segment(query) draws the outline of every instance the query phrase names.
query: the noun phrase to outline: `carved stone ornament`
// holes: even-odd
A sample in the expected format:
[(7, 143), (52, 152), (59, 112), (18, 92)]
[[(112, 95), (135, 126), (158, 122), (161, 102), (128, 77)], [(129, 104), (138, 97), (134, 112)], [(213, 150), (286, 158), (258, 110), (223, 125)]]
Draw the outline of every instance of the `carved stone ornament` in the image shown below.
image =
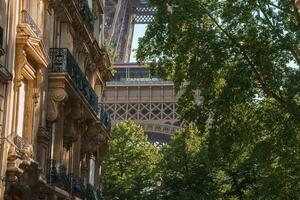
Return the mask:
[(67, 107), (68, 113), (65, 119), (64, 128), (64, 145), (66, 145), (66, 147), (70, 147), (72, 143), (76, 141), (78, 138), (78, 132), (80, 132), (80, 119), (81, 119), (83, 115), (83, 111), (81, 106), (79, 102), (76, 102)]
[(39, 127), (37, 134), (38, 143), (44, 144), (45, 146), (48, 145), (49, 141), (50, 138), (48, 133), (46, 129), (47, 128), (41, 127)]
[(38, 163), (32, 159), (27, 156), (32, 154), (32, 146), (25, 147), (24, 151), (21, 151), (12, 145), (9, 150), (7, 166), (6, 177), (6, 183), (5, 198), (6, 200), (10, 193), (14, 193), (15, 190), (19, 190), (23, 193), (24, 197), (23, 199), (36, 199), (35, 194), (36, 196), (36, 189), (43, 184), (46, 184), (42, 177), (42, 170), (38, 167)]
[(33, 95), (34, 103), (35, 108), (37, 105), (38, 105), (40, 96), (40, 92), (35, 92)]
[(97, 152), (97, 149), (101, 148), (101, 146), (107, 142), (107, 137), (103, 130), (102, 126), (101, 128), (101, 123), (91, 122), (88, 124), (88, 128), (87, 130), (83, 136), (82, 144), (82, 148), (83, 152), (89, 152), (89, 153), (93, 152)]
[(48, 98), (49, 96), (47, 103), (47, 112), (48, 110), (47, 119), (48, 121), (53, 122), (58, 118), (59, 110), (59, 104), (62, 102), (66, 101), (68, 98), (68, 96), (65, 90), (63, 89), (55, 89), (51, 91), (49, 91)]
[(14, 83), (14, 89), (16, 93), (19, 89), (21, 85), (21, 83), (23, 79), (23, 77), (21, 76), (17, 77), (16, 76)]
[(88, 68), (92, 73), (95, 72), (96, 68), (96, 64), (94, 63), (90, 63), (88, 66)]

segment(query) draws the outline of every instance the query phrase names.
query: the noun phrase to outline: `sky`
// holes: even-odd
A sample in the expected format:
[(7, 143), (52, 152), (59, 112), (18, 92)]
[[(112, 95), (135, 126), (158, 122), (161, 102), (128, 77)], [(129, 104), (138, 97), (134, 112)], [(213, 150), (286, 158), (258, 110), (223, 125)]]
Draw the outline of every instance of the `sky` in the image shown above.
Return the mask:
[(138, 38), (140, 38), (144, 36), (147, 26), (147, 24), (135, 24), (134, 27), (134, 29), (132, 43), (130, 59), (130, 62), (136, 62), (135, 51), (138, 47)]

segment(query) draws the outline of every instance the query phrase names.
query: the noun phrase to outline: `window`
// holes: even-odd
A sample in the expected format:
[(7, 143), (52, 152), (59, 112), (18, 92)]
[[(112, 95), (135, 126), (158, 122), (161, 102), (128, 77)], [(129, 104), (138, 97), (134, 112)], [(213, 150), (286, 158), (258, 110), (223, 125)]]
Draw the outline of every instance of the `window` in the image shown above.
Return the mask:
[(63, 48), (68, 48), (70, 52), (73, 52), (73, 46), (74, 42), (73, 41), (73, 37), (70, 31), (70, 28), (68, 23), (66, 22), (61, 22), (60, 25), (60, 36), (59, 34), (60, 38), (59, 37), (60, 41), (60, 47)]
[(38, 1), (36, 0), (34, 0), (30, 2), (30, 13), (35, 22), (37, 23), (38, 19)]
[(21, 85), (19, 89), (19, 99), (18, 104), (17, 121), (17, 134), (18, 136), (23, 137), (24, 125), (25, 108), (26, 98), (26, 94), (27, 82), (25, 81), (21, 81)]
[(70, 163), (71, 160), (70, 159), (70, 154), (71, 152), (69, 148), (64, 147), (63, 150), (63, 159), (62, 163), (64, 168), (65, 168), (66, 172), (65, 170), (66, 173), (70, 173), (70, 166), (71, 168)]
[(91, 10), (92, 10), (92, 6), (93, 2), (92, 0), (88, 0), (88, 5), (90, 9)]
[(94, 89), (98, 97), (98, 102), (101, 102), (102, 96), (102, 85), (98, 83), (99, 84), (95, 84), (95, 88)]
[(90, 159), (89, 174), (89, 184), (93, 185), (94, 187), (95, 173), (95, 157), (93, 156), (92, 155)]
[(0, 95), (0, 133), (2, 131), (3, 125), (3, 111), (4, 113), (3, 108), (3, 96)]
[[(22, 9), (25, 10), (30, 17), (32, 21), (29, 23), (27, 20), (26, 24), (27, 22), (31, 28), (38, 28), (39, 30), (37, 31), (41, 31), (44, 22), (43, 21), (43, 17), (44, 15), (42, 11), (43, 9), (43, 4), (42, 0), (23, 0), (23, 5)], [(21, 20), (25, 20), (23, 15), (23, 19)], [(33, 26), (37, 26), (38, 27), (33, 27)]]
[(27, 11), (34, 21), (37, 22), (38, 17), (39, 5), (39, 0), (24, 0), (24, 4), (23, 9)]

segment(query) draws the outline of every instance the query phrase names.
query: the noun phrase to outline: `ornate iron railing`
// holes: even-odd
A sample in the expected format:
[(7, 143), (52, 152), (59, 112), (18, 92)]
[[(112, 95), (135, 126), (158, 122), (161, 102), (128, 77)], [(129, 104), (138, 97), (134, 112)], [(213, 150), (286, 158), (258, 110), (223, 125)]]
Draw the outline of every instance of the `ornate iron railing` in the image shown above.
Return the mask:
[(74, 177), (72, 187), (72, 191), (74, 195), (80, 197), (81, 199), (85, 199), (84, 198), (86, 195), (86, 189), (84, 185), (83, 180), (79, 177)]
[(67, 192), (68, 192), (73, 196), (79, 197), (79, 198), (87, 200), (102, 200), (103, 196), (100, 190), (96, 190), (93, 186), (89, 184), (85, 187), (84, 183), (82, 178), (69, 175), (66, 174), (66, 168), (62, 166), (58, 167), (58, 166), (55, 161), (56, 160), (51, 160), (49, 164), (50, 164), (49, 168), (49, 174), (48, 179), (51, 185), (54, 185), (63, 189)]
[(4, 34), (3, 33), (3, 29), (0, 25), (0, 49), (4, 48), (3, 47), (3, 40)]
[(82, 16), (82, 17), (91, 31), (93, 32), (94, 29), (93, 24), (93, 15), (86, 0), (78, 0), (74, 1), (76, 2), (79, 8), (80, 12)]
[(96, 192), (94, 188), (91, 184), (87, 184), (87, 191), (86, 189), (87, 193), (86, 194), (87, 200), (97, 200)]
[(67, 191), (71, 191), (72, 185), (71, 186), (72, 181), (72, 177), (66, 173), (66, 168), (64, 166), (60, 166), (59, 169), (58, 178), (58, 182), (61, 187)]
[(110, 115), (102, 104), (99, 104), (98, 116), (100, 119), (100, 120), (105, 126), (108, 130), (111, 130), (111, 120)]
[(107, 82), (106, 85), (109, 86), (118, 86), (135, 85), (160, 85), (165, 85), (169, 86), (174, 85), (172, 81), (168, 81), (160, 80), (152, 78), (153, 79), (148, 78), (150, 79), (135, 79), (129, 80), (131, 79), (117, 81)]
[[(7, 81), (11, 81), (12, 79), (12, 75), (7, 68), (0, 64), (0, 80), (3, 80), (7, 82)], [(0, 57), (1, 55), (1, 47), (0, 49)], [(4, 53), (4, 50), (3, 51)]]
[(53, 160), (51, 165), (50, 167), (50, 171), (48, 179), (50, 183), (64, 189), (66, 191), (71, 192), (72, 184), (71, 184), (72, 179), (71, 176), (67, 175), (66, 170), (66, 168), (62, 166), (59, 167), (57, 166), (55, 161)]
[(46, 176), (50, 184), (53, 184), (57, 182), (58, 176), (56, 166), (56, 161), (52, 159), (51, 159), (49, 160), (48, 161), (48, 168), (49, 168), (48, 172)]
[(50, 68), (48, 68), (50, 73), (51, 72), (67, 72), (75, 85), (79, 90), (88, 102), (94, 111), (97, 113), (98, 109), (98, 97), (95, 92), (92, 88), (89, 82), (84, 74), (81, 70), (77, 63), (67, 48), (51, 48), (50, 51), (50, 55), (52, 62), (52, 64)]
[(22, 149), (24, 148), (25, 144), (24, 139), (21, 137), (17, 135), (18, 136), (15, 136), (14, 142), (17, 148)]
[(28, 12), (29, 11), (23, 10), (22, 11), (22, 22), (28, 24), (29, 26), (36, 35), (38, 37), (42, 38), (42, 33), (38, 27), (35, 22), (32, 18)]

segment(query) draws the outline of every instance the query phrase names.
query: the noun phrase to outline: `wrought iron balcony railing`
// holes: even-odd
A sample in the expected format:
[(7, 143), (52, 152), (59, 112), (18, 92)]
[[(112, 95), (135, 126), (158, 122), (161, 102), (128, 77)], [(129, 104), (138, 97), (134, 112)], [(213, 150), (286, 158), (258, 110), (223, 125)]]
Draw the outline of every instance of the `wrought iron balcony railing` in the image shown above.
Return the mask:
[(86, 195), (86, 189), (84, 185), (83, 180), (79, 177), (74, 177), (72, 185), (72, 191), (74, 195), (80, 197), (82, 199), (84, 199)]
[(86, 189), (87, 193), (86, 194), (87, 200), (97, 200), (97, 197), (96, 192), (94, 188), (91, 184), (87, 184), (87, 191)]
[[(0, 64), (0, 80), (4, 80), (4, 82), (11, 81), (12, 79), (12, 75), (7, 68)], [(1, 55), (1, 47), (0, 49), (0, 57)], [(2, 53), (4, 54), (5, 53), (4, 49)]]
[(98, 115), (101, 121), (105, 126), (108, 130), (111, 130), (111, 120), (110, 115), (102, 104), (99, 104), (99, 108)]
[(87, 2), (87, 0), (78, 0), (74, 1), (76, 2), (78, 6), (82, 17), (89, 28), (93, 33), (94, 28), (93, 25), (93, 16), (92, 11), (91, 11)]
[(4, 37), (4, 32), (2, 27), (0, 25), (0, 56), (3, 56), (5, 53), (5, 51), (3, 47), (4, 47), (3, 43)]
[(3, 40), (4, 34), (3, 33), (3, 29), (0, 25), (0, 49), (4, 48), (3, 47)]
[(17, 148), (19, 149), (23, 149), (25, 144), (24, 139), (21, 137), (17, 135), (17, 137), (16, 135), (14, 140), (16, 140), (14, 142)]
[(35, 22), (32, 18), (28, 12), (29, 11), (23, 10), (22, 11), (22, 23), (25, 23), (29, 25), (29, 26), (36, 35), (38, 37), (42, 38), (42, 33)]
[(51, 160), (50, 163), (50, 176), (48, 176), (48, 179), (50, 183), (51, 184), (61, 188), (68, 192), (73, 196), (79, 197), (79, 198), (87, 200), (102, 200), (103, 196), (100, 190), (95, 190), (95, 189), (92, 185), (88, 184), (85, 186), (82, 178), (78, 177), (75, 177), (71, 175), (67, 175), (66, 172), (66, 168), (62, 166), (58, 167), (57, 162), (56, 164), (55, 160)]
[(107, 82), (106, 85), (109, 86), (115, 86), (138, 85), (174, 85), (172, 81), (167, 81), (154, 78), (150, 79), (142, 78), (144, 79), (140, 78), (142, 79), (131, 79), (116, 81)]
[(67, 191), (71, 191), (72, 185), (71, 186), (72, 177), (69, 175), (67, 175), (66, 168), (62, 166), (59, 167), (58, 179), (61, 186), (62, 187)]
[(68, 73), (68, 74), (77, 88), (78, 88), (81, 93), (85, 98), (94, 111), (97, 113), (98, 109), (98, 97), (95, 92), (92, 88), (89, 82), (84, 74), (81, 70), (74, 58), (67, 48), (51, 48), (50, 51), (50, 55), (52, 63), (51, 67), (49, 68), (49, 72), (64, 72)]

